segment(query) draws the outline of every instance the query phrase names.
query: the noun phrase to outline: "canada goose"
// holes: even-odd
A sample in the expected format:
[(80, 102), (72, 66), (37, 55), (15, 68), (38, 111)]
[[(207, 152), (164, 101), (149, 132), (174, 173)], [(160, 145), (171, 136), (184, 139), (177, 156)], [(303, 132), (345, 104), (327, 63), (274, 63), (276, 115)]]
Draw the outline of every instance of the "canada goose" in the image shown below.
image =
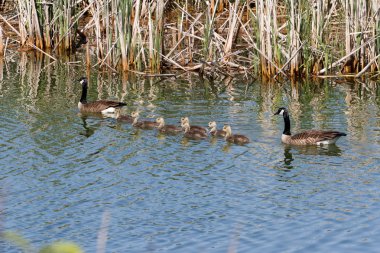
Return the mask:
[(286, 108), (282, 107), (274, 114), (277, 115), (282, 115), (284, 119), (285, 127), (281, 138), (282, 142), (286, 144), (297, 145), (313, 145), (332, 144), (336, 142), (341, 136), (346, 136), (346, 133), (335, 131), (329, 131), (311, 130), (303, 132), (297, 134), (292, 136), (290, 130), (290, 121), (288, 112)]
[(242, 135), (234, 135), (232, 134), (232, 130), (230, 126), (228, 125), (224, 125), (223, 130), (224, 131), (226, 132), (225, 139), (226, 141), (237, 144), (245, 144), (250, 142), (248, 138), (246, 136)]
[(207, 133), (200, 131), (196, 129), (191, 129), (189, 124), (188, 122), (184, 122), (182, 125), (182, 127), (184, 131), (184, 137), (191, 139), (205, 139), (207, 137)]
[(121, 115), (120, 110), (121, 109), (117, 109), (115, 112), (115, 118), (119, 121), (121, 121), (127, 123), (133, 123), (134, 118), (132, 116), (128, 115)]
[[(207, 134), (207, 129), (203, 127), (199, 126), (192, 126), (191, 124), (190, 129), (191, 130), (196, 130), (201, 132), (205, 132), (203, 133)], [(187, 117), (182, 117), (180, 123), (181, 123), (181, 127), (184, 128), (183, 125), (183, 124), (188, 123), (190, 126), (189, 118)]]
[(157, 129), (158, 127), (159, 132), (164, 133), (172, 133), (172, 134), (181, 132), (182, 130), (181, 128), (173, 125), (165, 125), (165, 122), (163, 117), (158, 117), (156, 120), (157, 125), (158, 123)]
[(209, 132), (212, 136), (219, 137), (225, 137), (226, 133), (225, 131), (221, 130), (217, 130), (217, 125), (215, 121), (212, 121), (208, 123), (208, 127), (210, 128)]
[(88, 85), (87, 78), (83, 77), (79, 79), (79, 81), (82, 86), (82, 94), (80, 100), (78, 104), (78, 108), (80, 112), (97, 113), (101, 113), (106, 114), (111, 113), (115, 113), (116, 108), (120, 108), (127, 105), (126, 103), (104, 100), (100, 100), (91, 102), (87, 102), (87, 93)]
[(132, 121), (132, 126), (143, 129), (153, 129), (159, 125), (155, 122), (151, 121), (138, 121), (139, 117), (140, 117), (139, 112), (132, 112), (131, 116), (134, 118), (133, 123)]

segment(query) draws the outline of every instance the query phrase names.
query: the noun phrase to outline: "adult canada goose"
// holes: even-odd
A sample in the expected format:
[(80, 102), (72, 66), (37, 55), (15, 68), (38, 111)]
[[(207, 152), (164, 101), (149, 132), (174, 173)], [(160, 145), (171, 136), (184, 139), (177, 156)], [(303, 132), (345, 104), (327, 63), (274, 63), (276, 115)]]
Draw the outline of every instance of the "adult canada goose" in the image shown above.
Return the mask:
[(87, 93), (88, 85), (87, 78), (83, 77), (79, 79), (79, 81), (82, 86), (82, 94), (80, 100), (78, 104), (78, 108), (80, 112), (97, 113), (101, 113), (105, 114), (114, 113), (117, 108), (120, 108), (127, 105), (126, 103), (104, 100), (100, 100), (91, 102), (87, 102)]
[(286, 108), (282, 107), (274, 114), (277, 115), (283, 115), (285, 127), (281, 138), (282, 142), (286, 144), (297, 145), (313, 145), (332, 144), (336, 142), (341, 136), (346, 136), (346, 133), (335, 131), (329, 131), (311, 130), (299, 133), (292, 136), (290, 130), (290, 121), (288, 112)]
[(225, 137), (226, 133), (225, 131), (221, 130), (217, 130), (217, 125), (215, 121), (212, 121), (208, 123), (208, 127), (210, 128), (209, 132), (212, 136), (219, 137)]
[(134, 118), (132, 116), (128, 115), (123, 115), (120, 113), (120, 109), (117, 109), (115, 112), (115, 118), (119, 121), (121, 121), (127, 123), (133, 123)]
[(226, 132), (225, 139), (226, 141), (237, 144), (245, 144), (250, 142), (249, 138), (243, 135), (234, 135), (232, 134), (232, 130), (230, 126), (229, 125), (225, 125), (222, 130)]
[(139, 117), (140, 117), (139, 112), (132, 112), (131, 116), (134, 118), (133, 123), (132, 121), (132, 126), (143, 129), (153, 129), (159, 125), (155, 122), (151, 121), (138, 121)]
[(184, 131), (184, 137), (191, 139), (203, 139), (207, 138), (207, 133), (200, 131), (196, 129), (191, 129), (189, 124), (188, 122), (184, 122), (182, 125), (182, 127)]
[(159, 132), (164, 133), (170, 133), (172, 134), (181, 132), (182, 130), (181, 128), (174, 125), (166, 125), (163, 117), (158, 117), (156, 120), (157, 125), (158, 123), (157, 129), (158, 127)]
[[(195, 126), (191, 125), (190, 128), (190, 130), (196, 130), (201, 132), (205, 132), (203, 133), (207, 134), (207, 129), (203, 127), (199, 126)], [(186, 122), (187, 123), (190, 125), (190, 122), (188, 117), (182, 117), (180, 123), (181, 123), (181, 127), (184, 128), (183, 126)]]

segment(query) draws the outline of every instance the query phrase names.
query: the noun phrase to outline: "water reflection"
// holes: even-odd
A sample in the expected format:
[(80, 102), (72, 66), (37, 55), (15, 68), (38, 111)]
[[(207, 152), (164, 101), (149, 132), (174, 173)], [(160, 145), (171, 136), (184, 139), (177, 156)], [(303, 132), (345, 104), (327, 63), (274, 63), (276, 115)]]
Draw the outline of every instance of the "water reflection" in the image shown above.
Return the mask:
[(293, 160), (293, 155), (291, 151), (291, 147), (290, 146), (286, 146), (284, 150), (284, 158), (283, 163), (284, 161), (284, 167), (286, 170), (290, 170), (293, 169), (293, 166), (291, 165), (294, 159)]
[(282, 160), (277, 168), (283, 171), (290, 171), (296, 167), (300, 163), (296, 159), (306, 161), (313, 158), (306, 158), (309, 156), (322, 156), (339, 157), (342, 155), (342, 151), (337, 145), (331, 144), (333, 145), (315, 146), (292, 146), (284, 144), (283, 160)]
[(81, 119), (83, 124), (82, 123), (84, 130), (84, 132), (80, 132), (79, 134), (84, 136), (88, 138), (93, 135), (96, 129), (93, 127), (89, 127), (87, 121), (88, 116), (86, 115), (79, 115)]
[[(187, 73), (177, 79), (168, 78), (156, 83), (153, 79), (132, 77), (128, 81), (112, 75), (92, 73), (89, 94), (91, 98), (114, 99), (128, 102), (128, 112), (138, 109), (148, 117), (162, 116), (172, 124), (183, 116), (190, 116), (195, 124), (204, 125), (211, 120), (230, 123), (240, 132), (249, 136), (253, 143), (243, 147), (227, 143), (223, 139), (191, 140), (178, 136), (161, 135), (155, 131), (144, 131), (99, 115), (76, 115), (80, 91), (73, 80), (77, 80), (83, 70), (76, 66), (49, 65), (43, 68), (27, 65), (37, 63), (30, 61), (25, 65), (8, 64), (13, 76), (6, 74), (0, 86), (2, 117), (0, 122), (2, 155), (0, 159), (0, 166), (4, 172), (0, 183), (7, 185), (13, 196), (7, 201), (6, 228), (21, 229), (33, 243), (65, 238), (82, 243), (87, 252), (95, 252), (88, 232), (99, 226), (99, 219), (106, 206), (114, 210), (108, 251), (117, 251), (128, 238), (132, 238), (126, 251), (137, 252), (147, 248), (147, 236), (157, 250), (172, 252), (193, 252), (216, 245), (214, 252), (226, 252), (233, 225), (243, 221), (245, 227), (239, 231), (242, 239), (235, 250), (247, 251), (257, 244), (252, 238), (258, 238), (267, 246), (273, 238), (280, 238), (297, 248), (307, 239), (316, 234), (329, 239), (328, 244), (337, 246), (343, 237), (356, 242), (367, 235), (360, 230), (350, 234), (343, 231), (369, 224), (365, 217), (378, 218), (378, 198), (376, 194), (379, 163), (378, 157), (379, 143), (379, 89), (376, 83), (336, 83), (332, 81), (286, 84), (261, 84), (247, 85), (245, 80), (230, 79), (200, 82), (198, 77)], [(347, 132), (348, 136), (335, 145), (298, 147), (282, 145), (280, 139), (284, 120), (271, 115), (280, 106), (291, 108), (295, 132), (312, 128), (337, 129)], [(336, 223), (331, 217), (344, 208), (352, 210), (352, 220), (356, 223), (342, 222)], [(337, 237), (331, 237), (321, 225), (326, 224)], [(260, 251), (282, 252), (287, 250), (265, 248)], [(312, 245), (327, 245), (316, 238)], [(293, 237), (295, 229), (306, 237)], [(32, 114), (26, 105), (36, 108)]]
[(307, 155), (311, 155), (318, 156), (316, 155), (335, 156), (341, 156), (342, 152), (340, 148), (336, 145), (334, 144), (330, 144), (332, 145), (325, 145), (317, 146), (319, 145), (298, 146), (293, 146), (285, 145), (284, 152), (285, 159), (284, 160), (288, 161), (289, 165), (290, 165), (293, 160), (292, 157), (292, 151), (298, 152), (296, 153), (298, 154)]

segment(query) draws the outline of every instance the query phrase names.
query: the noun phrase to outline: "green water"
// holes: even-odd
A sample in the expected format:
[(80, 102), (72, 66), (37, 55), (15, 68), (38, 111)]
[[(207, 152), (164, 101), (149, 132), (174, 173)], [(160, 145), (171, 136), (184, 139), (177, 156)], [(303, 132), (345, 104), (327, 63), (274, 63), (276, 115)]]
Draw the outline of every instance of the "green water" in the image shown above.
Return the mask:
[[(232, 126), (234, 133), (245, 134), (252, 142), (244, 146), (227, 144), (223, 139), (189, 140), (180, 136), (166, 136), (153, 131), (138, 130), (114, 119), (79, 115), (77, 105), (80, 95), (80, 86), (74, 81), (85, 74), (79, 66), (45, 65), (29, 63), (10, 63), (0, 66), (0, 118), (0, 230), (17, 231), (37, 248), (60, 239), (77, 242), (86, 252), (96, 252), (99, 232), (106, 231), (106, 252), (377, 252), (380, 247), (380, 195), (380, 90), (377, 82), (325, 81), (310, 81), (299, 84), (264, 84), (236, 79), (211, 82), (187, 73), (175, 79), (154, 79), (132, 78), (128, 81), (122, 81), (115, 75), (91, 73), (89, 99), (112, 99), (127, 102), (128, 106), (123, 113), (128, 114), (137, 109), (148, 120), (162, 115), (168, 124), (177, 124), (181, 117), (188, 116), (193, 124), (205, 126), (211, 120), (216, 120), (220, 127), (227, 123)], [(281, 106), (287, 107), (290, 113), (293, 133), (309, 129), (333, 129), (348, 133), (334, 145), (327, 147), (287, 147), (280, 140), (283, 129), (283, 119), (272, 114)], [(10, 241), (0, 240), (0, 248), (7, 252), (20, 252)]]

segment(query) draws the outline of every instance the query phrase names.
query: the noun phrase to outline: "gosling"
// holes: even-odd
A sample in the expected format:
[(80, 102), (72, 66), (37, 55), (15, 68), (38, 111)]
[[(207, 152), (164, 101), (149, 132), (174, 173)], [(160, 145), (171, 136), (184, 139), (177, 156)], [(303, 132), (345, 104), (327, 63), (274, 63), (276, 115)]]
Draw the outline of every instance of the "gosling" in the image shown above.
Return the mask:
[(182, 125), (182, 127), (184, 131), (184, 137), (191, 139), (196, 139), (196, 140), (200, 139), (204, 139), (207, 138), (207, 133), (200, 131), (199, 131), (195, 129), (191, 129), (189, 123), (185, 122)]
[(128, 115), (121, 115), (120, 110), (121, 109), (119, 109), (115, 111), (115, 118), (119, 121), (121, 121), (127, 123), (133, 123), (134, 118), (132, 116)]
[[(203, 133), (207, 134), (207, 129), (203, 127), (199, 126), (195, 126), (191, 125), (190, 128), (190, 130), (196, 130), (201, 132), (205, 132)], [(183, 129), (183, 125), (186, 123), (188, 123), (190, 126), (190, 122), (188, 117), (182, 117), (181, 120), (181, 126)]]
[(237, 144), (245, 144), (250, 142), (249, 138), (243, 135), (234, 135), (232, 134), (232, 130), (230, 126), (229, 125), (225, 125), (222, 130), (226, 132), (225, 139), (228, 143), (229, 142)]
[(159, 117), (156, 119), (156, 123), (159, 125), (157, 127), (159, 132), (163, 133), (174, 134), (181, 132), (182, 130), (181, 128), (173, 125), (165, 125), (165, 122), (163, 117)]
[(212, 136), (219, 137), (225, 137), (226, 133), (225, 131), (221, 130), (217, 130), (217, 125), (215, 121), (212, 121), (208, 123), (208, 127), (210, 128), (209, 132)]
[(138, 121), (139, 117), (140, 117), (139, 112), (135, 111), (137, 112), (132, 112), (131, 116), (134, 118), (132, 124), (132, 126), (137, 128), (149, 130), (153, 129), (159, 125), (155, 122), (151, 121)]

